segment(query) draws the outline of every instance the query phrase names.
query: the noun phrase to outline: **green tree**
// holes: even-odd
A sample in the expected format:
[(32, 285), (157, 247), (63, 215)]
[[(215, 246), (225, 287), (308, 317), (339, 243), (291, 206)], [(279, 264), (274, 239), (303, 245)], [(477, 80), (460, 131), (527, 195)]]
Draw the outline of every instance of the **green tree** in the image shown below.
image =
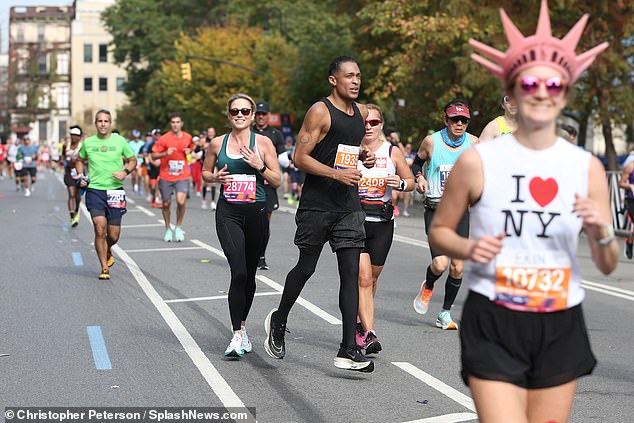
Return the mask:
[(161, 67), (162, 61), (175, 58), (174, 41), (179, 38), (181, 33), (194, 34), (199, 27), (219, 24), (225, 21), (228, 0), (220, 1), (195, 0), (119, 0), (102, 13), (102, 20), (107, 30), (113, 37), (113, 52), (116, 63), (124, 65), (128, 74), (126, 90), (133, 104), (143, 104), (146, 91), (146, 85), (152, 74)]
[[(158, 122), (166, 122), (169, 112), (176, 111), (182, 112), (188, 129), (203, 129), (210, 125), (223, 129), (227, 127), (226, 110), (226, 101), (233, 94), (240, 92), (248, 94), (256, 99), (267, 99), (283, 108), (289, 107), (287, 89), (292, 73), (292, 64), (296, 59), (297, 51), (283, 39), (277, 36), (265, 36), (260, 28), (251, 28), (235, 23), (222, 27), (210, 27), (202, 29), (194, 36), (183, 34), (175, 43), (175, 60), (164, 61), (161, 66), (148, 81), (144, 109), (150, 111), (152, 120)], [(180, 63), (190, 62), (192, 71), (192, 81), (183, 81), (180, 72)]]
[[(499, 7), (503, 7), (524, 34), (534, 34), (540, 1), (520, 2), (509, 0), (501, 1), (495, 6), (485, 3), (456, 0), (441, 2), (410, 0), (387, 0), (379, 2), (370, 2), (357, 14), (362, 21), (360, 38), (365, 46), (363, 56), (365, 60), (379, 63), (376, 74), (370, 83), (369, 92), (388, 101), (404, 97), (407, 105), (401, 112), (402, 117), (399, 121), (406, 132), (416, 133), (418, 128), (424, 132), (429, 128), (436, 129), (440, 125), (441, 107), (450, 97), (463, 96), (471, 101), (472, 110), (479, 114), (472, 121), (469, 131), (478, 134), (484, 124), (499, 113), (499, 101), (503, 92), (500, 83), (481, 66), (469, 59), (471, 49), (467, 43), (469, 38), (480, 39), (502, 51), (508, 48), (499, 17)], [(596, 64), (577, 83), (579, 94), (570, 105), (571, 111), (583, 115), (598, 115), (603, 122), (609, 158), (615, 155), (609, 132), (612, 123), (632, 121), (632, 47), (631, 38), (634, 16), (632, 3), (620, 0), (609, 4), (587, 0), (559, 0), (550, 2), (550, 12), (553, 34), (562, 37), (584, 12), (590, 13), (591, 19), (578, 49), (584, 51), (607, 38), (611, 44), (610, 52), (599, 57)], [(613, 107), (620, 108), (619, 116), (614, 115)]]

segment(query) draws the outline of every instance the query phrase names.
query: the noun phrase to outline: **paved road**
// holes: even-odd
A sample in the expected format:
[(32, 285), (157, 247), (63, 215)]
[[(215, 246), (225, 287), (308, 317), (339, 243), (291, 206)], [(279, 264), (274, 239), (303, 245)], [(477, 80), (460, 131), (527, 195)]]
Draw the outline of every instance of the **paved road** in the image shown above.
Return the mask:
[[(416, 315), (410, 305), (430, 260), (424, 234), (421, 208), (415, 207), (410, 218), (398, 218), (395, 241), (379, 286), (376, 302), (377, 330), (385, 350), (376, 357), (376, 371), (369, 375), (337, 370), (332, 364), (341, 332), (337, 302), (338, 282), (335, 257), (325, 248), (315, 276), (309, 281), (289, 318), (286, 359), (273, 361), (263, 350), (263, 318), (278, 302), (286, 273), (294, 264), (298, 252), (292, 244), (294, 222), (291, 207), (274, 213), (268, 258), (272, 270), (259, 272), (257, 293), (247, 326), (254, 341), (254, 351), (239, 362), (226, 360), (222, 355), (231, 335), (226, 296), (230, 274), (215, 234), (213, 211), (201, 210), (199, 198), (190, 199), (185, 222), (186, 242), (164, 244), (160, 210), (150, 209), (142, 197), (133, 195), (125, 221), (110, 282), (97, 281), (99, 266), (92, 244), (92, 226), (84, 214), (78, 228), (69, 228), (65, 189), (57, 175), (42, 171), (34, 195), (28, 199), (15, 192), (13, 181), (0, 181), (1, 268), (0, 325), (0, 410), (7, 406), (255, 406), (259, 422), (342, 422), (355, 421), (416, 422), (455, 422), (476, 420), (473, 404), (460, 378), (457, 333), (441, 331), (434, 326), (435, 315), (442, 304), (442, 279), (427, 316)], [(630, 422), (634, 413), (633, 327), (634, 263), (623, 258), (615, 274), (606, 278), (593, 268), (584, 241), (578, 254), (588, 290), (584, 308), (593, 346), (599, 364), (592, 376), (581, 380), (571, 421), (580, 422)], [(462, 290), (452, 314), (459, 319), (465, 294)]]

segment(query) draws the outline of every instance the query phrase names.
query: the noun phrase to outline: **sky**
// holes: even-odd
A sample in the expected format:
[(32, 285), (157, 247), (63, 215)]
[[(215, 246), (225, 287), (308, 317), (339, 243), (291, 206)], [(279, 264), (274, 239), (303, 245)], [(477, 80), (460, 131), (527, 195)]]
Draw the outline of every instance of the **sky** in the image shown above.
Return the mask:
[(5, 53), (8, 51), (8, 36), (9, 18), (10, 8), (14, 6), (65, 6), (72, 5), (73, 1), (71, 0), (0, 0), (0, 18), (1, 40), (2, 40), (1, 47), (2, 52)]

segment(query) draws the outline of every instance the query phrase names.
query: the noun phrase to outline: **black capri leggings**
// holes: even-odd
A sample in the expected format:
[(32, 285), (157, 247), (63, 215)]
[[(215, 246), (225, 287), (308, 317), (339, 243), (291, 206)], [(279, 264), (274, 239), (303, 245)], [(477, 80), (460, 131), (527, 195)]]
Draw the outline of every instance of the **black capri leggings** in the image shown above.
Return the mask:
[(216, 211), (216, 230), (221, 246), (230, 266), (231, 280), (228, 296), (229, 308), (233, 331), (240, 330), (242, 321), (246, 320), (252, 304), (256, 288), (255, 276), (260, 252), (263, 244), (268, 236), (268, 225), (266, 205), (264, 202), (249, 204), (230, 204), (221, 198)]

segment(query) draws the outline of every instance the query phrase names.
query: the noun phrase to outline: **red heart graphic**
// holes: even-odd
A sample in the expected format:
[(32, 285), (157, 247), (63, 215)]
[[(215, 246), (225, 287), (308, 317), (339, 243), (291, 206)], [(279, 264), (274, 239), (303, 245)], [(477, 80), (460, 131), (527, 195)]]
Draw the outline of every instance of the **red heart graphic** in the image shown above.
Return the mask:
[(556, 181), (552, 178), (544, 180), (538, 177), (534, 177), (529, 184), (529, 190), (532, 196), (537, 203), (542, 207), (543, 207), (550, 203), (555, 197), (558, 191), (558, 185)]

